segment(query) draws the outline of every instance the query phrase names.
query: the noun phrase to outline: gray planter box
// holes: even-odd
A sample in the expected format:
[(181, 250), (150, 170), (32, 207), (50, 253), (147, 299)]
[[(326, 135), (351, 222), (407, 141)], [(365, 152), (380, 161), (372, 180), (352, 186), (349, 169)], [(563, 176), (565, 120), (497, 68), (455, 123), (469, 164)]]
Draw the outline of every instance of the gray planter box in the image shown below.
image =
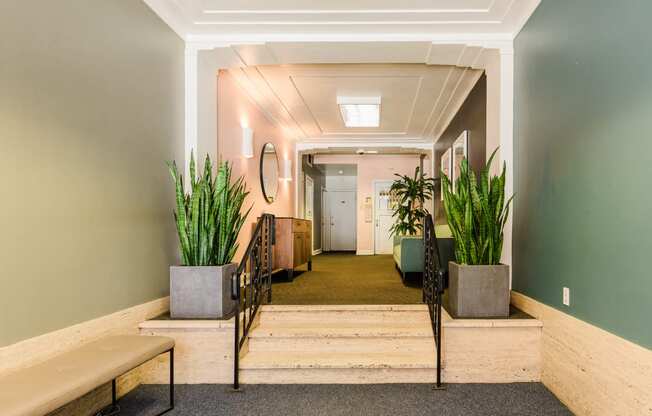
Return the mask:
[(454, 262), (449, 262), (449, 303), (453, 317), (460, 318), (509, 318), (510, 293), (509, 286), (509, 265), (461, 265)]
[(234, 262), (223, 266), (170, 266), (170, 314), (172, 319), (227, 319), (233, 316), (235, 303), (231, 298), (231, 277), (238, 267)]

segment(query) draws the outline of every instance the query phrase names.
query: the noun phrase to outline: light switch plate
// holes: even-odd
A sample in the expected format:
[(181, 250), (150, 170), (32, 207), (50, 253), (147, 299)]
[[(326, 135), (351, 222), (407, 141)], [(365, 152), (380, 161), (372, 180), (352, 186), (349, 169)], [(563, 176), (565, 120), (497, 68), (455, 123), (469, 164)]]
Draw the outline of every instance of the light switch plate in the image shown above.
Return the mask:
[(568, 287), (563, 287), (563, 304), (567, 306), (571, 305), (570, 304), (570, 291)]

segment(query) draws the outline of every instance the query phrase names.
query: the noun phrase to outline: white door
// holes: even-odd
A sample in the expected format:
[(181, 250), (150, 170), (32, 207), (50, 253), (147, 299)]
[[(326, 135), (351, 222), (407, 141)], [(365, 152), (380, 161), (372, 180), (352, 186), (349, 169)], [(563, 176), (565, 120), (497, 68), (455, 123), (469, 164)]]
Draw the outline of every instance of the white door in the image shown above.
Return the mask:
[(390, 229), (395, 221), (392, 215), (389, 190), (393, 181), (374, 181), (374, 188), (374, 251), (375, 254), (392, 254), (393, 248), (392, 237), (390, 233)]
[(314, 182), (311, 177), (306, 175), (305, 178), (305, 219), (311, 221), (312, 229), (311, 235), (313, 240), (311, 246), (311, 250), (314, 251), (314, 214)]
[(356, 195), (355, 191), (334, 191), (328, 193), (328, 197), (330, 220), (330, 250), (335, 251), (352, 251), (356, 249)]

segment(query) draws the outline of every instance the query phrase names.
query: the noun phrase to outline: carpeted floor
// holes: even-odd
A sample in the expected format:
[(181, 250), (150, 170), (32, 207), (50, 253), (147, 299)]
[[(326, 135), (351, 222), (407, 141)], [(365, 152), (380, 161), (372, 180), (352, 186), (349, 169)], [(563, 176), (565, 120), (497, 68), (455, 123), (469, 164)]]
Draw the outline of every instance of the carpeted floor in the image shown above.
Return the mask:
[(415, 275), (405, 285), (401, 280), (401, 275), (395, 266), (392, 255), (360, 256), (346, 253), (325, 253), (313, 257), (313, 267), (311, 272), (304, 271), (305, 265), (295, 272), (295, 279), (291, 282), (283, 281), (283, 275), (275, 276), (273, 287), (273, 304), (292, 304), (296, 305), (317, 304), (410, 304), (421, 303), (420, 276)]
[[(562, 404), (540, 383), (517, 383), (513, 384), (458, 384), (448, 385), (445, 391), (433, 391), (428, 384), (409, 385), (405, 384), (363, 385), (255, 385), (243, 386), (243, 392), (232, 393), (229, 386), (219, 385), (177, 385), (176, 406), (169, 416), (228, 416), (249, 415), (282, 416), (298, 415), (305, 416), (336, 416), (340, 415), (371, 416), (431, 415), (442, 416), (509, 416), (531, 416), (573, 415), (570, 411)], [(122, 416), (147, 416), (162, 410), (167, 403), (168, 386), (163, 385), (148, 385), (139, 387), (121, 400)]]

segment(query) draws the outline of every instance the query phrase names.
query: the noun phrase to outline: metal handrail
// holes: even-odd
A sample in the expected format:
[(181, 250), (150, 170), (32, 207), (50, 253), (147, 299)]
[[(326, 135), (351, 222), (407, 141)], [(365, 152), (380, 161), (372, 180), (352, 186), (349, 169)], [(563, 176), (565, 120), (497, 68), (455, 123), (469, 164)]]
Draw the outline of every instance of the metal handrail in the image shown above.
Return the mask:
[(263, 214), (258, 220), (245, 253), (236, 271), (232, 276), (231, 287), (231, 297), (235, 302), (234, 356), (234, 373), (233, 386), (234, 390), (239, 390), (239, 360), (240, 352), (249, 334), (252, 324), (261, 305), (265, 302), (270, 303), (272, 294), (272, 281), (273, 259), (272, 248), (275, 243), (275, 217), (270, 214)]
[(440, 255), (432, 217), (429, 215), (425, 217), (424, 230), (424, 252), (423, 292), (423, 302), (427, 303), (435, 342), (436, 350), (436, 389), (442, 388), (441, 377), (441, 343), (442, 321), (442, 297), (444, 289), (444, 271), (442, 267)]

